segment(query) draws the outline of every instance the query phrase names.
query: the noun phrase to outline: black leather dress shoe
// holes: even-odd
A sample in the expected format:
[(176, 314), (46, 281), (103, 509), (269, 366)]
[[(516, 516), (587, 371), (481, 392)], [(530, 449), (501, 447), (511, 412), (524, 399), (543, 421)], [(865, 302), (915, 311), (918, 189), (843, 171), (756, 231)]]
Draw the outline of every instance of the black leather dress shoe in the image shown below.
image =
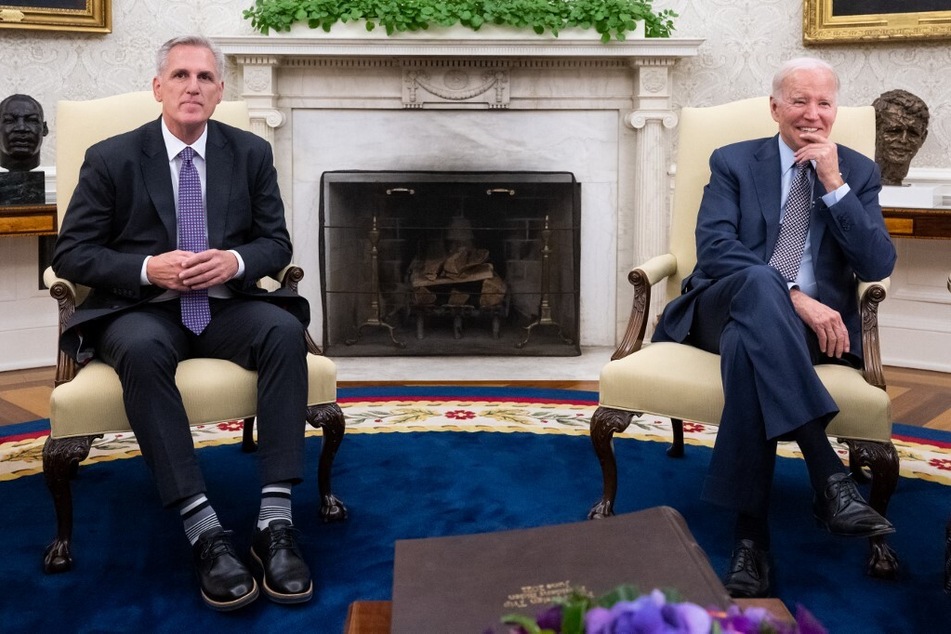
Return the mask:
[(860, 537), (869, 537), (894, 533), (895, 529), (891, 523), (868, 505), (861, 496), (854, 481), (846, 473), (839, 473), (829, 477), (821, 495), (817, 494), (814, 501), (814, 514), (820, 526), (837, 535)]
[(298, 531), (287, 521), (275, 520), (264, 530), (255, 529), (251, 552), (252, 562), (262, 575), (264, 591), (272, 601), (285, 604), (302, 603), (310, 600), (313, 595), (313, 585), (309, 568), (304, 560), (296, 540)]
[(732, 555), (729, 570), (724, 580), (724, 585), (731, 597), (736, 598), (757, 598), (768, 597), (770, 590), (770, 567), (768, 551), (760, 548), (750, 539), (741, 539), (736, 542)]
[(202, 597), (206, 604), (215, 610), (228, 611), (243, 607), (256, 599), (259, 593), (257, 583), (250, 571), (237, 557), (231, 539), (231, 534), (218, 527), (203, 533), (193, 547), (193, 556), (200, 585)]

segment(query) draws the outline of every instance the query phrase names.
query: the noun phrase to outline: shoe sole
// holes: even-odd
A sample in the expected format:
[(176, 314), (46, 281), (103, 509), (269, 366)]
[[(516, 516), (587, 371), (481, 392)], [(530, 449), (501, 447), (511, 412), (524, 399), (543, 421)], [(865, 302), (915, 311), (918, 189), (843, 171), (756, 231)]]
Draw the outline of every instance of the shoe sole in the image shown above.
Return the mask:
[(275, 603), (287, 605), (303, 603), (310, 601), (314, 593), (313, 581), (311, 581), (307, 590), (303, 592), (291, 594), (287, 593), (281, 593), (269, 588), (263, 566), (263, 563), (252, 548), (251, 553), (251, 560), (252, 566), (257, 574), (260, 575), (264, 591), (268, 598)]
[(871, 530), (858, 533), (845, 533), (832, 530), (828, 524), (817, 517), (815, 518), (817, 526), (836, 536), (861, 538), (865, 538), (888, 535), (896, 532), (896, 530), (893, 526), (880, 529)]
[(225, 602), (217, 601), (207, 596), (202, 588), (201, 593), (203, 601), (211, 608), (217, 611), (225, 612), (229, 611), (236, 610), (249, 604), (256, 600), (259, 595), (259, 588), (256, 580), (252, 579), (254, 584), (251, 591), (240, 598)]

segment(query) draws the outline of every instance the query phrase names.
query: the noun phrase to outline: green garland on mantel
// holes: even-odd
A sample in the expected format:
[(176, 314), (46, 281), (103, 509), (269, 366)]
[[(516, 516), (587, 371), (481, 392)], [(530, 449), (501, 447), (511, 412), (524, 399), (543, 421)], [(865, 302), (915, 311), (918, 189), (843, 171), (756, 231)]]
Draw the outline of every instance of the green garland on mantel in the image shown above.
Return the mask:
[(483, 25), (500, 25), (531, 30), (540, 35), (547, 33), (554, 35), (567, 28), (595, 29), (604, 43), (614, 39), (624, 42), (627, 33), (635, 30), (637, 21), (644, 20), (646, 37), (669, 37), (674, 28), (673, 19), (678, 15), (671, 10), (655, 11), (652, 6), (653, 0), (255, 0), (254, 6), (244, 11), (243, 17), (251, 21), (252, 27), (266, 35), (271, 31), (288, 32), (295, 23), (305, 23), (312, 29), (322, 29), (327, 33), (336, 22), (364, 21), (368, 32), (380, 26), (390, 35), (411, 31), (427, 30), (430, 26), (450, 27), (458, 24), (477, 32)]

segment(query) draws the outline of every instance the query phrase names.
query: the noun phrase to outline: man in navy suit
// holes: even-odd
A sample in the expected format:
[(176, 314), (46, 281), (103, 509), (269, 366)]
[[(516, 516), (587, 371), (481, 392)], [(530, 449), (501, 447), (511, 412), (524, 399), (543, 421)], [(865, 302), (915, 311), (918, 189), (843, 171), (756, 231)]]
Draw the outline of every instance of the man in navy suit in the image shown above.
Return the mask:
[[(125, 410), (165, 506), (178, 509), (192, 548), (203, 600), (215, 610), (232, 610), (250, 603), (259, 595), (258, 581), (235, 551), (230, 532), (223, 529), (207, 497), (182, 400), (174, 381), (177, 362), (192, 356), (223, 358), (258, 372), (259, 475), (262, 486), (260, 514), (252, 536), (251, 562), (263, 578), (264, 591), (277, 603), (297, 603), (309, 600), (314, 592), (309, 569), (301, 556), (291, 515), (291, 486), (302, 479), (307, 385), (305, 329), (310, 317), (306, 300), (286, 291), (267, 293), (256, 287), (256, 279), (279, 271), (290, 262), (292, 251), (269, 143), (254, 135), (209, 119), (222, 97), (224, 57), (209, 39), (195, 36), (172, 39), (159, 49), (152, 92), (162, 106), (162, 116), (140, 128), (95, 144), (88, 150), (56, 244), (52, 265), (57, 274), (94, 289), (66, 325), (62, 348), (82, 364), (95, 355), (114, 367), (122, 381)], [(204, 319), (187, 327), (183, 321), (187, 298), (198, 300)], [(196, 227), (202, 247), (183, 246), (192, 238), (179, 233), (187, 225)]]
[[(775, 137), (737, 143), (716, 150), (710, 158), (711, 178), (704, 191), (696, 231), (698, 261), (695, 270), (684, 280), (682, 294), (667, 306), (652, 339), (683, 342), (720, 354), (725, 405), (702, 497), (736, 511), (735, 544), (725, 584), (733, 597), (767, 596), (770, 587), (768, 510), (777, 440), (795, 440), (802, 450), (816, 496), (813, 511), (819, 523), (835, 534), (870, 537), (895, 531), (890, 523), (866, 504), (825, 435), (825, 427), (839, 410), (813, 369), (817, 363), (844, 363), (861, 368), (861, 326), (856, 296), (857, 280), (879, 280), (891, 274), (897, 255), (885, 228), (878, 200), (880, 174), (874, 161), (827, 140), (836, 117), (839, 80), (831, 66), (818, 60), (805, 58), (786, 62), (773, 78), (770, 110), (780, 129)], [(794, 175), (803, 171), (803, 240), (792, 258), (792, 271), (780, 272), (780, 235), (783, 224), (794, 225), (786, 205)]]

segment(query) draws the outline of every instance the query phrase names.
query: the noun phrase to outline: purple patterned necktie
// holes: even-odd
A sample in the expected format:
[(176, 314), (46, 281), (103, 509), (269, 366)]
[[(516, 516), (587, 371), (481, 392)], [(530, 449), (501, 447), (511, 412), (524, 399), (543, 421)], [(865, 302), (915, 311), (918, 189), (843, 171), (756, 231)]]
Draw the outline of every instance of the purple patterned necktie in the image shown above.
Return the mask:
[[(186, 146), (180, 153), (182, 160), (179, 176), (179, 208), (178, 229), (180, 250), (197, 253), (208, 249), (208, 243), (199, 175), (193, 161), (194, 149)], [(210, 311), (207, 290), (182, 291), (180, 298), (182, 323), (196, 335), (200, 335), (210, 321)]]
[(777, 269), (789, 281), (794, 281), (798, 275), (805, 242), (809, 227), (812, 203), (811, 196), (812, 185), (809, 176), (812, 163), (806, 162), (798, 166), (787, 199), (782, 223), (774, 251), (769, 261), (769, 265)]

